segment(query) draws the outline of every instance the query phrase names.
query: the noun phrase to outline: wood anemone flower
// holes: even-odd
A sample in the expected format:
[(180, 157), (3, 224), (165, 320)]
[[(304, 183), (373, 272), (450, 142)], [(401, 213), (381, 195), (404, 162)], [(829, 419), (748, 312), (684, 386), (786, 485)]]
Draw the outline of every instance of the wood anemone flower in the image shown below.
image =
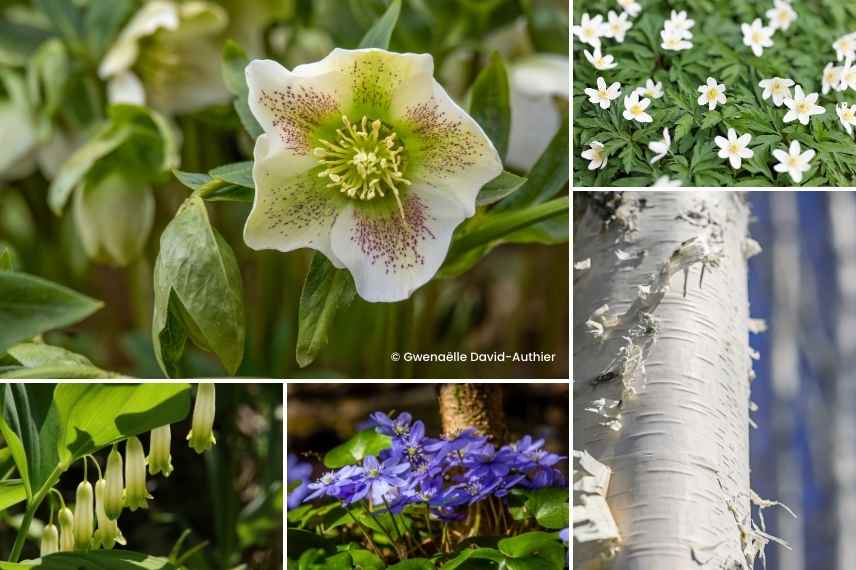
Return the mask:
[(404, 300), (433, 277), (443, 263), (455, 227), (475, 213), (475, 199), (482, 186), (502, 172), (502, 164), (496, 149), (479, 125), (456, 104), (433, 77), (433, 58), (427, 54), (401, 54), (379, 49), (336, 50), (320, 61), (289, 70), (271, 60), (253, 60), (246, 68), (250, 109), (265, 131), (255, 143), (253, 177), (256, 190), (253, 207), (244, 230), (244, 240), (253, 249), (273, 249), (285, 252), (305, 247), (320, 251), (336, 268), (347, 268), (353, 276), (358, 294), (369, 302), (393, 302)]

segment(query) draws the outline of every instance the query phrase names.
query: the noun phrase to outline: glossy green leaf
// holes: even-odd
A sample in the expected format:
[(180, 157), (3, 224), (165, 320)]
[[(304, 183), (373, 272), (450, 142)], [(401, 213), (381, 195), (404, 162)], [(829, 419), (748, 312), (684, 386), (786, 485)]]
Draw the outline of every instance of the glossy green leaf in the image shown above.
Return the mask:
[(558, 530), (569, 527), (569, 493), (567, 489), (551, 488), (536, 489), (529, 492), (529, 498), (526, 504), (527, 511), (532, 514), (540, 525), (545, 528)]
[(161, 236), (161, 245), (155, 268), (155, 307), (153, 323), (153, 339), (157, 359), (165, 373), (174, 375), (176, 362), (180, 352), (172, 349), (180, 345), (183, 349), (182, 334), (177, 329), (179, 323), (186, 329), (186, 333), (200, 349), (213, 351), (229, 373), (234, 375), (243, 358), (245, 334), (245, 319), (240, 271), (232, 249), (212, 226), (203, 199), (194, 195), (187, 199)]
[(350, 555), (355, 567), (364, 570), (382, 570), (387, 567), (376, 554), (364, 549), (349, 550)]
[(520, 188), (528, 179), (509, 172), (505, 171), (503, 173), (483, 186), (477, 195), (476, 206), (483, 206), (492, 204), (508, 196)]
[(564, 548), (563, 544), (555, 533), (549, 533), (537, 531), (502, 539), (498, 543), (499, 550), (505, 555), (512, 558), (538, 557), (564, 564)]
[(472, 86), (468, 96), (470, 114), (479, 124), (493, 143), (501, 157), (505, 157), (507, 153), (511, 126), (511, 115), (509, 81), (507, 70), (501, 55), (495, 52), (491, 55), (488, 65), (480, 72)]
[(401, 0), (393, 0), (390, 4), (385, 12), (372, 26), (363, 37), (358, 46), (359, 49), (371, 48), (388, 49), (392, 34), (397, 24), (401, 10), (402, 4)]
[(13, 369), (0, 373), (0, 378), (8, 379), (50, 378), (55, 379), (76, 379), (115, 378), (119, 375), (96, 368), (86, 357), (61, 348), (41, 343), (30, 342), (14, 345), (8, 349), (8, 355), (21, 364), (21, 368)]
[(468, 560), (488, 560), (499, 563), (504, 561), (505, 557), (497, 550), (492, 548), (466, 548), (452, 559), (446, 562), (441, 568), (443, 570), (454, 570), (465, 564)]
[(0, 512), (10, 507), (27, 499), (26, 487), (21, 479), (9, 479), (0, 482)]
[(230, 183), (234, 185), (241, 186), (247, 188), (255, 188), (252, 172), (253, 172), (253, 161), (245, 161), (221, 166), (210, 171), (210, 176)]
[(15, 343), (26, 340), (48, 331), (70, 325), (84, 319), (102, 307), (101, 303), (67, 288), (31, 275), (6, 271), (0, 273), (0, 349), (1, 354)]
[(553, 138), (547, 148), (532, 168), (528, 174), (526, 183), (518, 190), (498, 204), (495, 208), (502, 210), (518, 209), (522, 207), (545, 202), (558, 194), (569, 182), (569, 123), (567, 117), (562, 120), (562, 126)]
[(180, 183), (189, 188), (197, 190), (212, 180), (210, 175), (203, 173), (196, 173), (177, 170), (173, 170), (173, 173)]
[(388, 567), (388, 570), (435, 570), (436, 566), (431, 560), (423, 558), (414, 558), (405, 560)]
[(166, 559), (145, 554), (124, 550), (99, 550), (88, 552), (68, 552), (56, 553), (37, 560), (19, 563), (0, 562), (0, 570), (31, 570), (35, 569), (44, 570), (179, 570), (179, 568)]
[(296, 357), (299, 366), (304, 367), (312, 363), (326, 342), (337, 311), (349, 305), (354, 299), (356, 291), (349, 271), (335, 268), (323, 254), (315, 253), (301, 293), (298, 312), (299, 324)]
[(330, 450), (324, 457), (324, 465), (329, 468), (334, 469), (358, 463), (368, 456), (377, 456), (379, 452), (390, 447), (391, 443), (390, 437), (379, 433), (372, 429), (368, 429), (357, 433), (346, 442)]
[(245, 51), (234, 41), (228, 40), (224, 46), (223, 53), (222, 72), (224, 81), (228, 89), (236, 98), (234, 105), (236, 111), (246, 132), (254, 139), (264, 132), (251, 112), (248, 103), (249, 92), (244, 71), (249, 61)]

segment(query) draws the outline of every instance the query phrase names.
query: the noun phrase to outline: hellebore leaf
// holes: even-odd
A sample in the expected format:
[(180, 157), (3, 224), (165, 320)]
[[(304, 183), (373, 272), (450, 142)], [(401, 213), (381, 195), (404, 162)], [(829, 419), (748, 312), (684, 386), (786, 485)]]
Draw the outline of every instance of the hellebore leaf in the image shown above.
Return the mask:
[(357, 433), (346, 442), (330, 450), (324, 457), (324, 465), (329, 468), (334, 469), (361, 462), (365, 457), (375, 456), (381, 451), (391, 446), (391, 438), (377, 432), (373, 429), (368, 429)]
[(239, 186), (252, 189), (255, 188), (252, 174), (253, 168), (253, 160), (224, 165), (216, 168), (209, 172), (210, 176), (230, 183)]
[(177, 372), (177, 360), (183, 351), (184, 341), (188, 335), (200, 349), (214, 352), (229, 373), (234, 375), (243, 358), (245, 334), (244, 307), (240, 272), (232, 249), (211, 225), (203, 199), (194, 195), (187, 199), (161, 236), (161, 246), (154, 272), (155, 296), (155, 308), (153, 324), (153, 340), (157, 359), (165, 373), (171, 375)]
[(82, 320), (101, 308), (102, 303), (62, 286), (31, 275), (3, 270), (0, 274), (0, 323), (4, 323), (0, 330), (0, 354), (19, 341), (26, 340), (50, 330), (67, 326)]
[(509, 82), (507, 70), (502, 57), (499, 53), (494, 52), (491, 56), (488, 64), (478, 75), (469, 93), (469, 111), (472, 116), (484, 130), (493, 143), (501, 157), (506, 156), (511, 128), (511, 115)]
[(358, 48), (360, 49), (371, 48), (388, 49), (392, 33), (397, 24), (401, 10), (402, 0), (393, 0), (385, 12), (372, 26), (366, 33), (360, 42)]
[(122, 25), (128, 18), (136, 6), (132, 0), (90, 0), (84, 21), (84, 31), (89, 49), (97, 60), (104, 55)]
[(528, 174), (526, 183), (518, 190), (498, 204), (495, 208), (500, 211), (514, 209), (542, 203), (554, 197), (569, 183), (569, 122), (566, 117), (562, 122), (562, 126), (553, 138), (547, 148), (532, 168)]
[(477, 206), (482, 206), (489, 205), (503, 199), (519, 189), (528, 179), (506, 171), (505, 171), (494, 179), (483, 186), (478, 194), (476, 202)]

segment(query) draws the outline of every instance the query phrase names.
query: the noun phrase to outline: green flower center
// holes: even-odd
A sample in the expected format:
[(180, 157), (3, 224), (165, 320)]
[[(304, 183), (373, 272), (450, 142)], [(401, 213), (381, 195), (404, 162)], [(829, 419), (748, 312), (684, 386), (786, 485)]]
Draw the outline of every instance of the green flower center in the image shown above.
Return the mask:
[(329, 180), (327, 188), (335, 188), (350, 198), (357, 200), (369, 201), (386, 197), (386, 192), (391, 192), (404, 216), (399, 193), (412, 183), (404, 177), (404, 146), (398, 138), (397, 133), (378, 120), (370, 121), (366, 115), (357, 123), (353, 123), (344, 115), (342, 119), (344, 127), (336, 130), (337, 138), (333, 141), (318, 139), (319, 146), (312, 151), (323, 167), (318, 176)]

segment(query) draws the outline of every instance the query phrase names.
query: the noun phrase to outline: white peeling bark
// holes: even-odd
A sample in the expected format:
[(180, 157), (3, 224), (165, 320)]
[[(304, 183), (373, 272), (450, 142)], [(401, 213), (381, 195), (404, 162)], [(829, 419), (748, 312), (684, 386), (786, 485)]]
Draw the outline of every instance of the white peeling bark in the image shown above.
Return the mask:
[(832, 243), (837, 261), (838, 315), (836, 330), (837, 371), (834, 385), (832, 458), (835, 487), (836, 523), (837, 543), (835, 568), (839, 570), (850, 570), (856, 557), (856, 542), (851, 535), (856, 525), (856, 456), (853, 452), (853, 446), (856, 439), (856, 384), (852, 375), (856, 367), (856, 223), (856, 198), (851, 192), (830, 192), (828, 196)]
[[(589, 209), (576, 224), (574, 256), (574, 450), (585, 451), (612, 470), (607, 501), (621, 536), (617, 554), (598, 563), (575, 535), (575, 567), (621, 570), (676, 570), (751, 567), (759, 542), (750, 522), (748, 427), (750, 358), (748, 344), (748, 309), (746, 256), (758, 247), (747, 236), (748, 211), (739, 192), (683, 192), (625, 192), (615, 218), (605, 226), (602, 215)], [(684, 298), (684, 269), (688, 272)]]

